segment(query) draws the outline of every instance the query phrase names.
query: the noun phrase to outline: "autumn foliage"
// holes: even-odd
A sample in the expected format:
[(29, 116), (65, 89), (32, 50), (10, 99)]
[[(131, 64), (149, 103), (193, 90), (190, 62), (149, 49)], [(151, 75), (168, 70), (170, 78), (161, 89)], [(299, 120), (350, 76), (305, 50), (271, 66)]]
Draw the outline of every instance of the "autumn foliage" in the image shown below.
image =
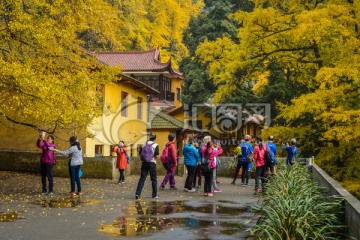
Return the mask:
[[(316, 162), (340, 181), (346, 185), (351, 184), (350, 191), (359, 194), (360, 185), (353, 182), (359, 182), (360, 177), (359, 156), (359, 147), (357, 143), (360, 138), (360, 64), (360, 34), (359, 30), (360, 10), (360, 2), (351, 0), (307, 1), (254, 0), (254, 10), (250, 12), (239, 11), (229, 17), (237, 21), (241, 26), (238, 30), (238, 41), (233, 41), (225, 36), (215, 41), (206, 41), (198, 47), (197, 52), (204, 62), (208, 63), (211, 76), (219, 87), (213, 99), (218, 102), (228, 94), (235, 91), (238, 82), (257, 82), (255, 90), (259, 90), (268, 83), (266, 79), (271, 64), (276, 63), (280, 68), (287, 81), (300, 83), (305, 85), (304, 93), (293, 99), (290, 104), (279, 104), (280, 113), (276, 118), (285, 120), (285, 126), (274, 126), (268, 130), (266, 134), (273, 134), (279, 139), (286, 137), (297, 137), (304, 154), (309, 156), (316, 155)], [(241, 72), (242, 78), (238, 77)]]
[(45, 0), (23, 1), (14, 1), (6, 0), (0, 3), (0, 122), (7, 127), (15, 127), (20, 124), (47, 131), (51, 133), (59, 130), (77, 132), (91, 122), (93, 118), (102, 113), (102, 103), (98, 100), (102, 95), (101, 86), (116, 80), (115, 74), (120, 73), (120, 69), (110, 68), (100, 64), (86, 54), (86, 50), (147, 50), (153, 48), (163, 48), (164, 61), (172, 57), (174, 66), (177, 60), (188, 53), (182, 42), (182, 32), (191, 17), (197, 15), (202, 5), (201, 0), (194, 4), (189, 0), (154, 1), (76, 0), (69, 0), (50, 1)]

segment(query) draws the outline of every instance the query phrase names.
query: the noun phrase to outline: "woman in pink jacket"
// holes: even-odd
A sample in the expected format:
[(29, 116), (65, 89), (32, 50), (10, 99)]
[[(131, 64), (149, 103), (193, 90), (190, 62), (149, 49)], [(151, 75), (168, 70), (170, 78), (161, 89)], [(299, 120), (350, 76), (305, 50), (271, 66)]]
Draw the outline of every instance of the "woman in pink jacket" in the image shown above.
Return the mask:
[(262, 187), (266, 181), (266, 177), (265, 179), (266, 169), (265, 164), (266, 148), (265, 144), (262, 143), (262, 139), (261, 137), (257, 137), (256, 142), (257, 140), (258, 145), (254, 147), (254, 157), (256, 166), (255, 185), (255, 194), (256, 194), (262, 191), (262, 188), (260, 186), (259, 181), (260, 176), (261, 178)]
[(202, 147), (201, 151), (203, 159), (202, 168), (204, 170), (203, 173), (205, 178), (204, 189), (204, 196), (213, 196), (211, 189), (213, 176), (213, 172), (216, 167), (215, 158), (215, 156), (221, 155), (223, 151), (219, 143), (217, 146), (218, 150), (214, 150), (214, 145), (212, 141), (211, 141)]
[[(42, 182), (42, 194), (44, 194), (48, 193), (49, 195), (53, 194), (53, 166), (55, 165), (56, 161), (54, 153), (50, 150), (57, 148), (56, 147), (54, 143), (54, 136), (50, 135), (49, 134), (46, 140), (45, 137), (45, 132), (42, 132), (39, 137), (37, 141), (37, 147), (43, 150), (42, 151), (42, 152), (40, 160), (41, 165), (40, 169)], [(49, 185), (48, 192), (47, 191), (46, 182), (46, 178), (48, 178)]]

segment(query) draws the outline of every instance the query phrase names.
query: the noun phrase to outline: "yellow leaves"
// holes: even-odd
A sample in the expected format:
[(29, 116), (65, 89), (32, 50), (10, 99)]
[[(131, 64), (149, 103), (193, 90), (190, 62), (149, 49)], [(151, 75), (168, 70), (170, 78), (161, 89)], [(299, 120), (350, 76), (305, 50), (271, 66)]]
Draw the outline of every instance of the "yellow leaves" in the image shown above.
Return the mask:
[(268, 83), (268, 77), (270, 76), (270, 72), (268, 71), (265, 72), (258, 75), (260, 76), (258, 76), (256, 84), (253, 87), (253, 91), (256, 93), (260, 93), (263, 89)]

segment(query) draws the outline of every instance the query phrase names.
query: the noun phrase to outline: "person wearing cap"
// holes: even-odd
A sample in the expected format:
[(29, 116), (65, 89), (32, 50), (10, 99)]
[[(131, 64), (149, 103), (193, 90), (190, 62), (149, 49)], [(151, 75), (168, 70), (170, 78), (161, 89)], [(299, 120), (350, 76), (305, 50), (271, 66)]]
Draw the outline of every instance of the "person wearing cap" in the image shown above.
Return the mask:
[(282, 146), (282, 150), (285, 150), (287, 152), (286, 165), (290, 165), (290, 161), (292, 158), (297, 156), (298, 152), (298, 150), (296, 146), (295, 146), (297, 141), (295, 140), (297, 139), (293, 138), (290, 141), (290, 146), (287, 142), (287, 144)]
[(193, 138), (189, 138), (188, 143), (184, 147), (182, 151), (183, 153), (184, 159), (184, 163), (187, 169), (188, 174), (185, 182), (184, 191), (187, 192), (195, 192), (195, 189), (192, 188), (193, 181), (195, 173), (195, 170), (198, 164), (199, 161), (200, 163), (200, 158), (199, 154), (197, 150), (194, 146), (195, 141)]
[(262, 191), (262, 187), (260, 185), (260, 179), (261, 177), (261, 182), (263, 187), (265, 182), (266, 183), (265, 173), (266, 173), (265, 157), (266, 155), (266, 148), (265, 144), (262, 143), (262, 138), (260, 137), (258, 137), (256, 138), (257, 144), (254, 148), (254, 158), (256, 166), (255, 185), (255, 194), (260, 192)]
[[(273, 142), (274, 140), (274, 136), (269, 136), (268, 141), (266, 144), (274, 154), (276, 157), (277, 153), (277, 147), (275, 143)], [(276, 163), (270, 165), (269, 166), (268, 164), (266, 172), (269, 172), (270, 170), (271, 175), (276, 175), (276, 166), (275, 168)]]
[[(251, 186), (251, 184), (249, 182), (249, 173), (252, 166), (252, 162), (248, 160), (254, 152), (254, 150), (251, 144), (250, 145), (251, 136), (249, 135), (245, 135), (244, 138), (244, 143), (243, 141), (240, 145), (241, 151), (241, 162), (242, 172), (241, 176), (242, 186)], [(232, 184), (235, 184), (235, 181), (233, 181)]]
[(176, 186), (175, 185), (175, 179), (174, 174), (175, 168), (177, 165), (177, 158), (178, 158), (176, 149), (174, 145), (175, 135), (171, 133), (168, 136), (168, 138), (169, 142), (164, 146), (169, 148), (168, 151), (171, 157), (170, 164), (169, 168), (165, 169), (167, 170), (167, 172), (160, 186), (160, 190), (164, 190), (165, 187), (168, 182), (170, 182), (170, 190), (177, 190)]
[[(138, 199), (141, 197), (141, 193), (148, 173), (150, 173), (150, 176), (152, 184), (152, 197), (155, 198), (159, 198), (159, 196), (157, 192), (157, 182), (156, 161), (157, 157), (158, 159), (159, 153), (159, 149), (158, 144), (154, 142), (156, 139), (156, 134), (149, 134), (149, 139), (146, 143), (142, 145), (142, 149), (147, 143), (147, 145), (151, 145), (153, 152), (153, 157), (150, 162), (142, 161), (140, 178), (138, 183), (135, 195), (135, 198)], [(141, 153), (141, 148), (139, 152), (139, 156)]]
[(236, 184), (236, 180), (238, 176), (240, 170), (242, 166), (242, 160), (241, 147), (241, 143), (246, 142), (244, 141), (246, 140), (242, 139), (240, 144), (236, 148), (234, 151), (234, 153), (235, 157), (234, 155), (235, 161), (237, 158), (237, 164), (233, 179), (234, 180), (230, 183), (232, 184)]

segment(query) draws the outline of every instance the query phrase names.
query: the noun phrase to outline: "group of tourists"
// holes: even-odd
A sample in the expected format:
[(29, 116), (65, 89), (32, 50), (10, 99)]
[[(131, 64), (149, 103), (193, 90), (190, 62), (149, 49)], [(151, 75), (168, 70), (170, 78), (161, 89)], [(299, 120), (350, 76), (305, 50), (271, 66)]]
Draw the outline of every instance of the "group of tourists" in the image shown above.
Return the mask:
[[(202, 141), (190, 137), (182, 150), (184, 161), (187, 171), (187, 176), (184, 187), (184, 192), (195, 192), (197, 188), (201, 188), (202, 176), (204, 176), (204, 196), (213, 196), (213, 193), (218, 193), (223, 191), (217, 186), (216, 170), (220, 163), (219, 155), (223, 153), (220, 142), (216, 142), (212, 141), (211, 136), (205, 136)], [(231, 184), (236, 184), (237, 177), (240, 169), (242, 170), (241, 177), (241, 186), (251, 186), (249, 179), (249, 175), (254, 163), (256, 168), (255, 175), (255, 194), (260, 193), (270, 177), (276, 175), (276, 162), (277, 148), (272, 135), (264, 144), (261, 137), (257, 137), (253, 147), (252, 143), (252, 139), (250, 135), (245, 135), (240, 144), (234, 151), (237, 164), (234, 176)], [(134, 197), (139, 200), (148, 173), (152, 182), (152, 198), (159, 198), (157, 186), (157, 172), (156, 170), (157, 162), (161, 162), (165, 169), (166, 173), (159, 189), (164, 190), (168, 182), (171, 190), (177, 190), (175, 179), (175, 169), (178, 163), (178, 154), (174, 145), (175, 134), (168, 134), (168, 142), (160, 156), (159, 147), (156, 141), (156, 134), (150, 134), (146, 143), (143, 144), (139, 152), (142, 163), (140, 176)], [(82, 149), (79, 142), (74, 135), (69, 140), (70, 146), (67, 150), (63, 151), (56, 149), (53, 135), (48, 135), (46, 139), (43, 131), (37, 141), (37, 146), (43, 150), (40, 158), (41, 166), (42, 194), (53, 194), (53, 167), (56, 163), (55, 152), (59, 154), (69, 156), (69, 163), (68, 161), (70, 180), (70, 195), (81, 195), (81, 166), (83, 163), (83, 158)], [(124, 141), (120, 141), (117, 145), (113, 146), (112, 151), (117, 154), (116, 168), (119, 169), (120, 175), (118, 184), (125, 184), (125, 176), (124, 172), (127, 168), (130, 160)], [(296, 147), (296, 139), (291, 139), (289, 144), (286, 142), (281, 148), (287, 152), (286, 165), (290, 165), (294, 164), (298, 151)], [(48, 179), (48, 187), (47, 189), (46, 178)], [(75, 191), (75, 183), (77, 187), (77, 191)]]
[[(184, 190), (186, 192), (195, 192), (195, 187), (200, 188), (202, 175), (204, 176), (204, 196), (213, 196), (213, 192), (222, 192), (217, 186), (216, 175), (216, 169), (219, 162), (218, 156), (223, 152), (220, 143), (215, 143), (212, 141), (210, 136), (205, 136), (203, 142), (199, 142), (193, 138), (189, 138), (187, 144), (183, 147), (182, 151), (184, 158), (184, 163), (188, 173), (185, 181)], [(159, 158), (161, 162), (166, 170), (166, 174), (160, 186), (159, 190), (164, 190), (169, 181), (170, 190), (179, 190), (175, 185), (174, 171), (178, 163), (178, 155), (174, 144), (175, 134), (168, 134), (168, 141), (160, 157), (158, 144), (155, 143), (156, 138), (156, 134), (150, 134), (149, 139), (145, 144), (143, 144), (139, 154), (142, 161), (140, 178), (138, 184), (135, 195), (135, 199), (139, 199), (148, 173), (150, 173), (150, 177), (152, 182), (152, 198), (159, 198), (159, 195), (157, 191), (157, 182), (156, 163)], [(198, 184), (196, 187), (196, 181)]]
[[(250, 135), (245, 135), (239, 146), (234, 150), (235, 158), (237, 158), (237, 165), (233, 179), (232, 184), (236, 184), (236, 180), (240, 169), (242, 169), (241, 178), (242, 186), (252, 186), (249, 182), (249, 174), (254, 162), (256, 167), (255, 174), (255, 194), (261, 192), (263, 188), (268, 181), (270, 177), (276, 175), (276, 168), (275, 168), (277, 161), (276, 154), (277, 156), (277, 147), (274, 141), (274, 137), (269, 135), (268, 142), (264, 143), (261, 137), (257, 137), (253, 147), (251, 144), (251, 140), (252, 140)], [(286, 141), (281, 148), (287, 152), (286, 165), (291, 165), (295, 163), (295, 159), (298, 153), (296, 145), (296, 139), (294, 138), (290, 140), (290, 146)]]
[[(68, 193), (72, 196), (79, 195), (81, 194), (81, 183), (80, 179), (81, 171), (81, 166), (83, 163), (83, 158), (82, 149), (79, 142), (75, 136), (70, 137), (69, 142), (70, 146), (67, 150), (63, 151), (57, 150), (54, 141), (54, 136), (49, 135), (45, 138), (46, 132), (41, 132), (39, 137), (37, 141), (37, 147), (42, 149), (42, 153), (40, 159), (40, 170), (42, 182), (42, 194), (46, 194), (53, 195), (53, 167), (56, 163), (56, 158), (54, 152), (62, 155), (69, 156), (68, 167), (69, 167), (70, 183), (71, 191)], [(46, 178), (48, 179), (48, 187), (47, 189)], [(75, 183), (77, 187), (77, 191), (75, 193)]]

